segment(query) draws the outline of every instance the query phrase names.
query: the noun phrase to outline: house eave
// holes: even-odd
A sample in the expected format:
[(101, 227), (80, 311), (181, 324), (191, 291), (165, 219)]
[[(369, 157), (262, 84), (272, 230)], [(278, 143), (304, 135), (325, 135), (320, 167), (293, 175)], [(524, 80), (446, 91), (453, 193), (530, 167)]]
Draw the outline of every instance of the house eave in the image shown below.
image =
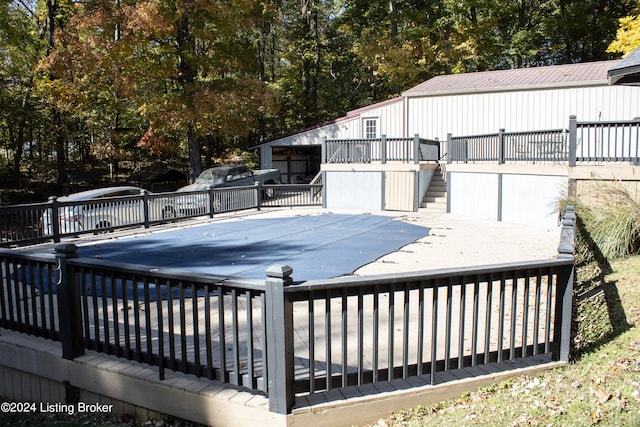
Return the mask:
[(640, 85), (640, 64), (635, 66), (627, 67), (619, 69), (614, 69), (609, 71), (608, 76), (608, 80), (610, 85)]
[(592, 81), (565, 83), (549, 83), (536, 85), (518, 86), (506, 86), (487, 88), (471, 88), (456, 90), (433, 91), (425, 92), (414, 92), (408, 91), (401, 94), (407, 98), (430, 97), (478, 94), (487, 93), (529, 91), (541, 90), (562, 89), (605, 86), (609, 84), (609, 80), (593, 80)]

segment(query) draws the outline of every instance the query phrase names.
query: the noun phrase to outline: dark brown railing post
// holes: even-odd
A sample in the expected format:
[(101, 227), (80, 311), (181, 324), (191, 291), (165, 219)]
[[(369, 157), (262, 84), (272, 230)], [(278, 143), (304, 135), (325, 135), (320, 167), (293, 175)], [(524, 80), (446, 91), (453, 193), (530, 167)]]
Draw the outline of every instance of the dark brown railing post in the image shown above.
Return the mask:
[(214, 188), (216, 188), (212, 185), (210, 185), (208, 190), (209, 200), (209, 217), (212, 218), (214, 217), (215, 205), (215, 199), (214, 201), (215, 193)]
[(498, 138), (498, 150), (499, 148), (498, 158), (499, 164), (504, 164), (505, 162), (506, 150), (506, 146), (505, 129), (503, 128), (499, 129)]
[(568, 362), (569, 360), (573, 299), (574, 263), (573, 265), (575, 242), (575, 230), (576, 218), (574, 206), (568, 206), (563, 219), (559, 246), (558, 249), (558, 258), (567, 259), (572, 261), (571, 266), (563, 267), (557, 278), (557, 288), (555, 312), (554, 337), (554, 345), (553, 347), (554, 357), (561, 361)]
[(327, 141), (326, 136), (323, 136), (321, 139), (321, 164), (326, 164), (327, 162), (327, 145), (326, 147)]
[(267, 329), (267, 384), (269, 399), (269, 410), (274, 413), (289, 414), (294, 403), (293, 381), (294, 376), (293, 327), (293, 306), (284, 293), (284, 288), (292, 283), (292, 268), (287, 265), (274, 265), (265, 270), (267, 275), (265, 297)]
[(261, 210), (262, 200), (263, 190), (262, 186), (262, 182), (258, 181), (254, 182), (254, 187), (256, 191), (256, 198), (257, 204), (256, 208), (259, 212)]
[(577, 160), (577, 117), (571, 114), (569, 124), (569, 135), (568, 158), (570, 167), (575, 167)]
[(57, 280), (58, 312), (59, 320), (60, 338), (62, 345), (62, 355), (64, 359), (72, 360), (85, 353), (82, 344), (82, 326), (81, 307), (79, 287), (76, 275), (71, 273), (67, 265), (67, 259), (77, 258), (77, 246), (73, 244), (62, 244), (55, 247), (58, 275)]
[(150, 228), (149, 213), (149, 191), (143, 188), (140, 192), (143, 197), (142, 204), (143, 202), (143, 215), (144, 227), (145, 229)]
[(52, 195), (48, 200), (51, 206), (51, 212), (49, 218), (49, 224), (54, 243), (60, 243), (60, 222), (59, 217), (57, 197)]
[(386, 135), (381, 135), (380, 152), (381, 160), (381, 164), (386, 164), (387, 160), (387, 140)]

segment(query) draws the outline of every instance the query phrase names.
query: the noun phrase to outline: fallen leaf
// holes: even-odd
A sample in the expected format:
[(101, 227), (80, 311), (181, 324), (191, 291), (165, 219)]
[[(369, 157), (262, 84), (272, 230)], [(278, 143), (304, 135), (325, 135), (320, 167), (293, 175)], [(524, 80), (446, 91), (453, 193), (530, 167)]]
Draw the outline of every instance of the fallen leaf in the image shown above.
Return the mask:
[(594, 393), (597, 399), (600, 404), (604, 403), (610, 400), (612, 397), (611, 393), (598, 389), (596, 389)]

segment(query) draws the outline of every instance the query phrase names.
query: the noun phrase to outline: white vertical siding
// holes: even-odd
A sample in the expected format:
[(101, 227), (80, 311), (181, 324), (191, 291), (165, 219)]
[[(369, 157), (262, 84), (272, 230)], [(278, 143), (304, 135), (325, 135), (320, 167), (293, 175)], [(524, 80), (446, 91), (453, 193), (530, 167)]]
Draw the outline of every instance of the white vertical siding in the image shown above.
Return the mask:
[(325, 176), (324, 190), (326, 193), (326, 208), (331, 209), (364, 210), (382, 210), (382, 204), (383, 190), (382, 186), (383, 172), (349, 171), (326, 171)]
[(504, 222), (547, 228), (551, 229), (558, 226), (558, 201), (567, 194), (568, 184), (568, 178), (564, 176), (485, 173), (452, 172), (449, 177), (450, 187), (449, 198), (450, 212), (476, 218), (494, 220), (500, 219)]
[(448, 179), (448, 183), (450, 187), (449, 197), (450, 211), (452, 213), (477, 218), (493, 220), (498, 220), (499, 194), (499, 175), (488, 173), (451, 173)]
[(438, 138), (445, 141), (447, 134), (464, 135), (494, 133), (503, 128), (509, 131), (516, 131), (567, 128), (570, 115), (576, 115), (580, 121), (614, 120), (627, 120), (640, 116), (640, 87), (628, 86), (596, 86), (592, 87), (546, 89), (481, 93), (457, 94), (423, 97), (411, 97), (406, 100), (406, 109), (404, 100), (375, 104), (357, 111), (353, 116), (313, 129), (275, 140), (268, 144), (276, 146), (291, 145), (319, 145), (323, 136), (329, 139), (355, 139), (363, 137), (363, 118), (378, 118), (379, 134), (391, 137), (409, 137), (417, 134), (424, 138)]
[(389, 137), (403, 137), (404, 115), (404, 99), (398, 99), (397, 101), (383, 103), (379, 106), (374, 105), (368, 108), (364, 108), (352, 117), (344, 118), (332, 123), (271, 141), (264, 146), (318, 145), (320, 145), (323, 137), (330, 139), (356, 139), (363, 138), (364, 134), (363, 118), (377, 118), (379, 127), (378, 131), (379, 135), (386, 135)]
[(502, 221), (512, 223), (551, 228), (558, 226), (558, 201), (567, 194), (568, 186), (568, 178), (563, 176), (519, 175), (503, 174), (502, 179)]
[[(378, 132), (379, 136), (384, 135), (391, 137), (399, 137), (403, 136), (403, 116), (404, 104), (401, 99), (400, 101), (380, 106), (382, 107), (369, 109), (361, 113), (361, 118), (376, 117), (379, 119), (379, 130)], [(357, 137), (364, 137), (364, 132), (363, 125), (361, 122), (360, 129), (361, 134)]]
[(285, 137), (272, 141), (264, 146), (320, 145), (323, 137), (330, 139), (341, 139), (360, 138), (360, 119), (356, 117), (354, 118), (340, 121)]
[(407, 211), (414, 211), (415, 183), (415, 171), (388, 171), (385, 173), (384, 202), (384, 210)]
[(626, 120), (640, 116), (640, 87), (626, 86), (599, 86), (595, 87), (568, 88), (450, 95), (408, 98), (407, 127), (409, 135), (418, 134), (424, 137), (445, 139), (447, 134), (464, 135), (495, 133), (501, 128), (512, 131), (564, 128), (568, 127), (569, 115), (577, 115), (579, 121), (614, 120)]

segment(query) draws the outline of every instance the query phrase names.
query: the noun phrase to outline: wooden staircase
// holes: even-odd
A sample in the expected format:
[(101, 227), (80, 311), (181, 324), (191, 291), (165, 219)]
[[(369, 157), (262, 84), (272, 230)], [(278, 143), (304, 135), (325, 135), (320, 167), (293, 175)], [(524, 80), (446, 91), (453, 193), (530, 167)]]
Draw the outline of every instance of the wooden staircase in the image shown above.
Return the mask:
[(420, 206), (422, 212), (439, 213), (447, 213), (447, 190), (446, 183), (443, 177), (442, 170), (440, 167), (435, 170), (434, 174)]

